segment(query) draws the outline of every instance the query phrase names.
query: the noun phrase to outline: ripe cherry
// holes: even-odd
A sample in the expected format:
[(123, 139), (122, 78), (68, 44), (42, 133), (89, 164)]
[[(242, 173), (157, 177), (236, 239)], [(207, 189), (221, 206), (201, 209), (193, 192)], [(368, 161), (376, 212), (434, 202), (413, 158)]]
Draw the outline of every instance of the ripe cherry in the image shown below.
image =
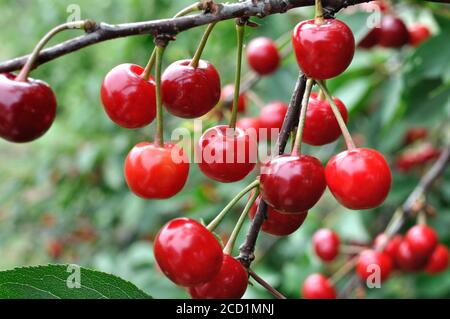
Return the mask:
[(281, 57), (277, 47), (275, 43), (270, 38), (261, 37), (253, 39), (248, 45), (247, 48), (247, 59), (248, 63), (254, 71), (258, 74), (262, 76), (271, 74), (275, 72), (278, 68), (281, 61)]
[(417, 225), (408, 230), (405, 236), (404, 240), (409, 244), (411, 251), (418, 259), (427, 258), (432, 254), (438, 243), (438, 238), (436, 232), (430, 227), (426, 225)]
[(448, 249), (445, 245), (439, 244), (435, 249), (430, 257), (429, 256), (428, 262), (425, 268), (425, 271), (432, 274), (438, 273), (443, 271), (447, 269), (449, 262), (449, 253)]
[(213, 234), (205, 227), (199, 223), (191, 219), (185, 218), (178, 218), (169, 222), (159, 231), (154, 242), (154, 256), (162, 272), (171, 280), (178, 285), (189, 287), (200, 285), (211, 281), (219, 272), (222, 266), (223, 254), (221, 246)]
[(413, 271), (413, 272), (422, 270), (425, 266), (428, 260), (427, 258), (421, 258), (415, 255), (407, 241), (403, 240), (400, 244), (397, 251), (396, 255), (395, 260), (396, 265), (401, 269), (405, 271)]
[[(319, 146), (331, 143), (333, 142), (341, 136), (341, 130), (330, 105), (327, 100), (320, 100), (317, 93), (312, 92), (308, 106), (302, 141), (311, 145)], [(348, 119), (348, 113), (346, 108), (342, 101), (337, 98), (333, 98), (333, 99), (341, 114), (346, 123)]]
[(401, 235), (397, 235), (392, 238), (386, 243), (387, 237), (383, 232), (376, 237), (374, 244), (375, 249), (379, 249), (384, 246), (384, 248), (382, 251), (389, 255), (391, 258), (393, 268), (398, 268), (398, 265), (397, 265), (395, 260), (397, 253), (399, 247), (403, 239)]
[(239, 128), (233, 129), (225, 125), (221, 125), (212, 128), (206, 131), (200, 139), (198, 143), (197, 152), (197, 158), (199, 161), (199, 167), (204, 174), (212, 179), (225, 183), (235, 182), (243, 179), (254, 169), (257, 159), (257, 143), (256, 138), (251, 139), (249, 135)]
[(330, 190), (338, 201), (344, 206), (350, 209), (360, 210), (374, 208), (379, 206), (383, 203), (389, 192), (391, 185), (391, 171), (384, 157), (378, 152), (374, 150), (365, 148), (358, 148), (345, 151), (333, 157), (326, 166), (325, 173), (327, 183)]
[(380, 30), (381, 28), (379, 43), (382, 46), (390, 48), (398, 48), (403, 46), (407, 44), (409, 40), (409, 33), (407, 28), (403, 21), (400, 18), (393, 15), (385, 15), (381, 21)]
[[(307, 212), (304, 212), (296, 214), (288, 214), (282, 213), (269, 206), (268, 205), (267, 214), (267, 218), (264, 222), (262, 226), (262, 230), (266, 233), (276, 236), (286, 236), (291, 234), (299, 229), (304, 222), (308, 214)], [(249, 213), (249, 217), (253, 219), (257, 211), (260, 199), (260, 196), (252, 207)]]
[(224, 254), (221, 268), (219, 272), (214, 276), (212, 280), (201, 285), (190, 288), (189, 293), (193, 299), (240, 299), (244, 294), (248, 285), (248, 276), (247, 272), (241, 264), (235, 259), (227, 254)]
[(325, 190), (326, 186), (324, 172), (323, 168), (319, 160), (311, 156), (303, 155), (299, 156), (289, 155), (281, 155), (262, 165), (260, 180), (261, 184), (261, 194), (263, 199), (271, 206), (280, 212), (291, 213), (305, 212), (311, 208), (319, 201)]
[[(360, 278), (365, 281), (372, 275), (376, 275), (376, 277), (380, 279), (381, 282), (388, 278), (392, 270), (392, 259), (386, 252), (380, 252), (370, 249), (362, 251), (358, 259), (356, 270)], [(379, 269), (376, 267), (378, 265)]]
[(435, 148), (433, 145), (427, 143), (422, 145), (418, 148), (412, 149), (398, 156), (395, 163), (396, 167), (399, 171), (406, 172), (410, 171), (415, 168), (423, 165), (430, 161), (437, 159), (440, 156), (441, 152), (440, 150)]
[(16, 81), (16, 76), (10, 73), (2, 73), (0, 77), (0, 137), (1, 137), (11, 142), (20, 143), (30, 142), (42, 136), (51, 127), (56, 115), (56, 98), (50, 86), (45, 82), (28, 78), (27, 81)]
[(378, 27), (374, 27), (376, 28), (371, 29), (367, 35), (362, 39), (358, 45), (359, 48), (368, 49), (370, 49), (377, 45), (379, 42), (380, 37), (381, 33), (381, 29)]
[(173, 115), (184, 118), (196, 118), (204, 115), (213, 109), (220, 99), (221, 89), (220, 78), (218, 73), (214, 66), (208, 62), (203, 60), (199, 61), (198, 67), (190, 66), (191, 60), (181, 60), (170, 65), (165, 71), (162, 76), (161, 88), (163, 103), (167, 110)]
[(318, 80), (326, 80), (337, 76), (345, 71), (352, 61), (355, 49), (355, 40), (352, 32), (348, 26), (340, 20), (334, 19), (325, 19), (323, 24), (318, 23), (314, 20), (309, 20), (301, 22), (295, 27), (293, 34), (293, 44), (299, 66), (307, 77)]
[(419, 46), (422, 42), (426, 41), (431, 35), (431, 33), (428, 27), (422, 24), (415, 24), (409, 28), (409, 44), (414, 47), (415, 47)]
[(184, 186), (188, 177), (189, 169), (189, 163), (181, 147), (173, 144), (167, 144), (163, 147), (145, 142), (136, 145), (129, 153), (125, 162), (125, 175), (126, 181), (130, 189), (137, 195), (143, 198), (150, 199), (167, 199), (177, 194)]
[(340, 240), (339, 236), (336, 233), (329, 229), (320, 229), (314, 234), (313, 239), (313, 245), (315, 252), (319, 258), (326, 262), (329, 262), (335, 259), (339, 252)]
[(423, 127), (414, 127), (409, 129), (408, 129), (406, 133), (405, 134), (404, 141), (404, 145), (409, 145), (419, 140), (425, 139), (428, 135), (429, 133), (427, 128)]
[[(232, 107), (232, 103), (234, 92), (234, 86), (233, 84), (229, 84), (222, 88), (221, 96), (220, 100), (224, 103), (228, 105), (226, 106)], [(245, 113), (247, 106), (247, 98), (245, 93), (241, 93), (238, 100), (238, 112), (241, 113)], [(231, 101), (231, 104), (228, 102)]]
[(141, 76), (144, 71), (143, 67), (133, 64), (122, 64), (112, 69), (106, 76), (103, 81), (101, 89), (101, 98), (105, 111), (112, 121), (125, 128), (134, 129), (143, 127), (148, 125), (156, 118), (156, 86), (154, 81), (151, 77), (148, 82)]
[(309, 275), (306, 279), (303, 284), (302, 291), (303, 298), (308, 299), (336, 299), (337, 295), (335, 289), (328, 279), (324, 275), (316, 273), (316, 274)]
[[(266, 130), (266, 137), (269, 139), (277, 137), (281, 129), (289, 106), (282, 102), (276, 101), (269, 104), (262, 109), (259, 118), (260, 128)], [(278, 133), (273, 137), (272, 130), (276, 131)]]
[(236, 126), (237, 127), (241, 129), (249, 135), (252, 136), (252, 135), (256, 136), (256, 139), (259, 140), (260, 121), (259, 118), (252, 118), (248, 117), (246, 118), (242, 118), (237, 121)]

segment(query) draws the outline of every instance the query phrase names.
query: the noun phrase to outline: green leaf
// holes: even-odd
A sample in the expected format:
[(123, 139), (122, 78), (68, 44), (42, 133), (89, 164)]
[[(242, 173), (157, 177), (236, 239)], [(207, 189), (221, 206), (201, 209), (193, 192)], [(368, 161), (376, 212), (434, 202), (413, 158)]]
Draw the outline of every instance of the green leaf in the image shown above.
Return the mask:
[(392, 123), (400, 114), (403, 110), (401, 100), (402, 92), (404, 85), (402, 76), (399, 74), (394, 74), (386, 81), (382, 87), (383, 93), (383, 100), (381, 108), (382, 120), (382, 125), (386, 126)]
[(113, 275), (100, 272), (84, 268), (74, 265), (45, 265), (47, 266), (26, 267), (0, 272), (0, 298), (21, 299), (147, 299), (151, 297), (139, 289), (131, 283)]

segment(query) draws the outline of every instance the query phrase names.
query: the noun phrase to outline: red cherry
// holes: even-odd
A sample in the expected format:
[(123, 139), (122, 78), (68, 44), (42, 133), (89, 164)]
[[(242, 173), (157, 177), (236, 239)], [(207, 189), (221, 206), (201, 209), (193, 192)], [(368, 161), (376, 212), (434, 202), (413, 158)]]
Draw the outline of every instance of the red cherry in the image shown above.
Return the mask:
[(409, 33), (407, 28), (402, 20), (398, 17), (391, 15), (385, 15), (381, 21), (380, 30), (381, 28), (379, 43), (382, 46), (390, 48), (398, 48), (403, 46), (407, 44), (409, 40)]
[(279, 211), (287, 213), (295, 213), (307, 211), (317, 203), (325, 191), (326, 186), (323, 168), (319, 160), (311, 156), (304, 155), (300, 156), (286, 155), (281, 155), (264, 164), (261, 170), (261, 178), (260, 176), (262, 198), (271, 206)]
[[(341, 135), (341, 130), (330, 105), (326, 100), (320, 100), (317, 93), (313, 91), (308, 106), (302, 141), (311, 145), (319, 146), (331, 143), (338, 139)], [(345, 122), (347, 123), (348, 117), (348, 113), (346, 108), (342, 101), (337, 98), (333, 98)]]
[(369, 32), (360, 42), (358, 45), (359, 48), (368, 49), (372, 48), (378, 44), (381, 34), (381, 29), (378, 27), (376, 27), (369, 31)]
[(337, 76), (345, 71), (352, 61), (355, 49), (355, 40), (352, 32), (346, 24), (339, 20), (335, 19), (325, 19), (324, 24), (316, 24), (314, 19), (301, 22), (295, 27), (293, 34), (293, 44), (299, 66), (307, 77), (319, 80), (326, 80)]
[(191, 60), (181, 60), (170, 65), (165, 71), (162, 76), (161, 89), (164, 106), (173, 115), (184, 118), (196, 118), (204, 115), (213, 109), (220, 99), (221, 87), (219, 74), (213, 65), (206, 61), (200, 60), (197, 68), (190, 65)]
[(428, 258), (420, 258), (416, 255), (415, 255), (407, 241), (403, 240), (400, 244), (397, 251), (395, 259), (396, 266), (397, 264), (400, 269), (407, 271), (418, 271), (424, 268), (427, 262)]
[(148, 81), (144, 80), (140, 75), (145, 71), (142, 67), (132, 64), (122, 64), (112, 69), (106, 76), (102, 84), (101, 91), (101, 98), (105, 111), (112, 121), (125, 128), (133, 129), (143, 127), (148, 125), (156, 118), (156, 85), (152, 78)]
[(54, 259), (59, 259), (63, 253), (64, 247), (61, 241), (52, 239), (48, 241), (46, 249), (49, 256), (50, 257)]
[(26, 82), (19, 81), (15, 81), (16, 76), (10, 73), (4, 73), (0, 75), (0, 137), (1, 137), (11, 142), (20, 143), (30, 142), (42, 136), (51, 126), (55, 118), (57, 103), (54, 93), (48, 84), (42, 81), (28, 78)]
[(428, 27), (422, 24), (415, 24), (409, 28), (409, 43), (410, 45), (415, 47), (419, 46), (422, 42), (426, 41), (431, 35), (431, 33)]
[[(276, 236), (286, 236), (291, 234), (300, 228), (304, 222), (308, 214), (307, 212), (304, 212), (296, 214), (285, 214), (278, 211), (269, 206), (268, 205), (267, 214), (267, 218), (264, 222), (262, 226), (262, 230), (266, 233)], [(252, 221), (257, 211), (258, 204), (259, 206), (260, 197), (258, 197), (254, 204), (249, 212), (249, 216)]]
[(403, 172), (407, 172), (415, 168), (415, 167), (423, 165), (430, 161), (437, 159), (440, 155), (441, 151), (435, 148), (433, 145), (427, 143), (420, 146), (420, 148), (411, 150), (404, 153), (397, 157), (395, 164), (397, 169)]
[(213, 234), (205, 227), (196, 221), (188, 218), (178, 218), (169, 222), (159, 231), (154, 242), (154, 255), (159, 267), (168, 278), (178, 285), (187, 287), (191, 287), (206, 283), (212, 280), (219, 272), (222, 266), (223, 254), (221, 246)]
[(407, 145), (411, 144), (419, 140), (427, 138), (429, 133), (427, 128), (423, 127), (415, 127), (407, 130), (405, 134), (404, 140), (404, 144)]
[(125, 178), (130, 189), (137, 195), (143, 198), (150, 199), (167, 199), (177, 194), (184, 186), (188, 177), (189, 169), (189, 163), (181, 147), (173, 144), (167, 144), (163, 147), (145, 142), (136, 145), (129, 153), (125, 162)]
[[(358, 260), (356, 269), (358, 274), (361, 279), (365, 281), (372, 275), (379, 270), (379, 277), (381, 282), (387, 279), (391, 273), (392, 267), (392, 262), (391, 258), (387, 253), (381, 252), (376, 251), (371, 249), (367, 249), (362, 252), (361, 253)], [(379, 269), (373, 267), (378, 265)]]
[(249, 135), (239, 128), (233, 129), (226, 125), (220, 125), (212, 128), (206, 131), (200, 139), (198, 143), (197, 152), (199, 159), (199, 167), (204, 174), (212, 179), (225, 183), (235, 182), (243, 179), (254, 169), (257, 159), (257, 143), (256, 139), (251, 139)]
[(266, 137), (269, 139), (273, 138), (272, 131), (275, 128), (278, 134), (281, 129), (289, 106), (282, 102), (276, 101), (269, 104), (262, 109), (259, 118), (260, 124), (260, 128), (265, 129), (266, 131)]
[(397, 235), (392, 238), (386, 243), (387, 238), (385, 234), (381, 232), (376, 238), (374, 242), (374, 245), (375, 249), (379, 249), (380, 247), (385, 246), (384, 247), (383, 251), (391, 257), (392, 263), (394, 268), (398, 268), (398, 266), (395, 261), (398, 249), (403, 239), (401, 235)]
[(378, 152), (374, 150), (365, 148), (358, 148), (351, 150), (345, 151), (333, 157), (326, 166), (325, 173), (327, 183), (330, 190), (338, 201), (344, 206), (350, 209), (358, 210), (374, 208), (379, 206), (383, 203), (389, 192), (391, 185), (391, 171), (384, 157)]
[[(226, 101), (233, 100), (234, 90), (234, 86), (233, 84), (229, 84), (222, 88), (221, 96), (220, 100), (224, 103)], [(241, 113), (245, 113), (247, 105), (247, 98), (245, 93), (243, 93), (239, 96), (238, 103), (238, 112)], [(232, 107), (232, 103), (228, 106)]]
[(418, 259), (427, 258), (432, 254), (438, 243), (438, 237), (435, 231), (430, 227), (426, 225), (416, 225), (410, 229), (406, 234), (404, 240), (409, 244), (411, 251)]
[(241, 264), (234, 258), (224, 253), (222, 264), (220, 270), (211, 281), (208, 282), (199, 286), (193, 287), (189, 289), (189, 293), (193, 299), (240, 299), (244, 294), (248, 285), (248, 276), (247, 272)]
[(247, 49), (247, 59), (248, 63), (255, 72), (262, 76), (271, 74), (275, 72), (278, 68), (281, 61), (281, 57), (277, 47), (275, 43), (270, 38), (260, 37), (254, 39), (248, 44)]
[(315, 252), (319, 258), (326, 262), (329, 262), (335, 259), (339, 252), (340, 240), (339, 236), (336, 233), (329, 229), (320, 229), (314, 234), (313, 239), (313, 244)]
[(302, 291), (303, 298), (308, 299), (336, 299), (337, 296), (336, 291), (332, 284), (330, 282), (324, 275), (316, 273), (316, 274), (309, 275), (306, 279), (303, 284)]
[(259, 138), (260, 122), (258, 118), (242, 118), (237, 121), (236, 126), (237, 127), (241, 129), (246, 133), (251, 136), (253, 135), (256, 136), (257, 141)]
[(447, 269), (449, 262), (449, 253), (448, 249), (445, 245), (439, 244), (435, 249), (430, 257), (429, 256), (428, 262), (425, 268), (425, 271), (432, 274), (438, 273), (442, 272)]

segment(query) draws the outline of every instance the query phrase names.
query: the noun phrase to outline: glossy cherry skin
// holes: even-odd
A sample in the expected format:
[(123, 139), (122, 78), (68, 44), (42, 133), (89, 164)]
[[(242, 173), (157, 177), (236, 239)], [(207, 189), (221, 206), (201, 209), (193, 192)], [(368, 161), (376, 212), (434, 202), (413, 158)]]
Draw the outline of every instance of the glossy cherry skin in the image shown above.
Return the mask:
[[(222, 88), (221, 96), (220, 100), (224, 103), (226, 101), (231, 101), (231, 104), (227, 104), (231, 109), (232, 105), (233, 98), (234, 92), (234, 85), (232, 84), (228, 84)], [(238, 112), (241, 113), (245, 113), (247, 106), (247, 98), (245, 93), (241, 93), (239, 97), (238, 102)]]
[(263, 37), (258, 37), (249, 42), (246, 50), (247, 58), (247, 62), (256, 73), (262, 76), (269, 75), (275, 72), (278, 68), (280, 64), (281, 60), (280, 54), (276, 45), (272, 39)]
[(389, 255), (391, 258), (393, 268), (398, 268), (398, 266), (395, 259), (397, 254), (398, 249), (403, 240), (402, 236), (401, 235), (397, 235), (392, 238), (386, 243), (387, 238), (385, 234), (381, 233), (375, 238), (374, 245), (375, 248), (378, 249), (384, 246), (384, 248), (382, 251)]
[(381, 205), (386, 198), (390, 190), (391, 184), (391, 171), (384, 157), (378, 152), (374, 150), (365, 148), (356, 148), (356, 149), (345, 151), (333, 157), (326, 166), (325, 173), (328, 187), (338, 201), (344, 206), (350, 209), (359, 210), (375, 208)]
[(340, 20), (334, 19), (325, 19), (325, 23), (321, 25), (315, 23), (315, 20), (309, 20), (301, 22), (295, 27), (293, 34), (293, 45), (299, 66), (307, 77), (318, 80), (326, 80), (337, 76), (345, 71), (352, 61), (355, 49), (355, 40), (352, 32), (348, 26)]
[(416, 225), (407, 231), (404, 240), (408, 243), (413, 254), (418, 258), (428, 258), (432, 254), (436, 247), (438, 243), (438, 238), (436, 232), (430, 227), (426, 225)]
[(334, 261), (339, 252), (340, 242), (340, 238), (336, 233), (329, 229), (324, 228), (317, 231), (313, 236), (313, 245), (315, 252), (320, 259), (326, 262)]
[(259, 118), (255, 118), (245, 117), (247, 118), (242, 118), (237, 121), (236, 126), (237, 127), (241, 129), (249, 135), (252, 136), (256, 136), (256, 139), (259, 140), (259, 131), (261, 127)]
[(302, 294), (304, 299), (336, 299), (337, 295), (335, 289), (328, 279), (324, 275), (316, 273), (317, 274), (312, 274), (307, 277), (303, 284), (302, 289)]
[(409, 44), (414, 47), (415, 47), (419, 46), (422, 42), (426, 41), (431, 35), (431, 33), (428, 27), (422, 24), (415, 24), (409, 28)]
[[(265, 134), (268, 139), (276, 138), (279, 133), (282, 127), (288, 108), (288, 106), (282, 102), (276, 101), (269, 104), (262, 109), (259, 118), (260, 128), (265, 130)], [(272, 130), (278, 133), (274, 136), (272, 133)]]
[(407, 28), (403, 21), (398, 17), (391, 15), (386, 15), (382, 18), (380, 27), (381, 31), (380, 33), (379, 44), (384, 47), (393, 48), (398, 48), (408, 44), (409, 40), (409, 33)]
[(232, 257), (224, 253), (221, 269), (212, 280), (204, 284), (190, 288), (189, 291), (190, 296), (194, 299), (240, 299), (244, 295), (248, 285), (248, 273), (240, 263)]
[(221, 90), (221, 86), (219, 74), (213, 65), (206, 61), (200, 60), (197, 68), (190, 65), (191, 60), (181, 60), (170, 65), (165, 71), (162, 76), (161, 88), (163, 103), (167, 110), (174, 115), (183, 118), (195, 118), (203, 116), (213, 109), (220, 100)]
[(397, 251), (396, 255), (395, 260), (396, 265), (401, 269), (405, 271), (409, 271), (414, 272), (422, 270), (426, 265), (428, 261), (428, 258), (421, 258), (415, 255), (407, 241), (403, 240), (400, 244)]
[(358, 45), (359, 48), (368, 49), (370, 49), (377, 45), (379, 42), (380, 37), (381, 33), (381, 29), (378, 27), (376, 27), (369, 31), (369, 32), (360, 42)]
[(191, 287), (203, 284), (212, 280), (219, 272), (222, 266), (223, 256), (222, 248), (214, 235), (198, 222), (194, 220), (186, 218), (178, 218), (169, 222), (160, 230), (155, 239), (154, 244), (154, 256), (162, 272), (172, 281), (178, 285), (187, 287)]
[(232, 129), (226, 125), (220, 125), (212, 128), (206, 131), (200, 139), (197, 146), (197, 157), (199, 160), (199, 166), (202, 172), (210, 178), (220, 182), (227, 183), (236, 182), (243, 179), (254, 169), (257, 159), (257, 142), (256, 138), (252, 138), (240, 128)]
[[(309, 145), (319, 146), (331, 143), (338, 139), (341, 135), (341, 130), (329, 103), (325, 100), (320, 100), (317, 93), (313, 92), (311, 95), (308, 106), (305, 125), (302, 140)], [(346, 124), (348, 120), (348, 113), (346, 108), (342, 101), (337, 98), (333, 98), (334, 101)]]
[(430, 257), (429, 256), (428, 262), (424, 270), (428, 273), (434, 274), (442, 272), (446, 270), (448, 266), (449, 262), (449, 253), (448, 249), (445, 245), (439, 244), (435, 249)]
[(33, 141), (42, 136), (51, 127), (56, 115), (57, 102), (54, 94), (49, 85), (42, 81), (32, 79), (28, 78), (26, 82), (19, 81), (15, 81), (16, 76), (9, 73), (0, 74), (0, 136), (8, 141), (16, 143), (24, 143)]
[(101, 98), (105, 111), (111, 120), (123, 128), (134, 129), (144, 127), (150, 124), (156, 118), (156, 85), (152, 78), (148, 81), (144, 80), (141, 75), (144, 71), (143, 67), (133, 64), (122, 64), (112, 69), (106, 76), (103, 81), (101, 88)]
[(323, 168), (319, 160), (311, 156), (304, 155), (300, 156), (285, 155), (281, 155), (264, 164), (261, 169), (260, 184), (262, 198), (271, 206), (280, 212), (289, 213), (295, 213), (307, 211), (313, 207), (319, 200), (322, 196), (326, 187), (324, 172)]
[(387, 253), (383, 252), (379, 252), (371, 249), (367, 249), (361, 253), (358, 259), (356, 269), (358, 274), (361, 279), (365, 281), (378, 270), (373, 266), (378, 266), (380, 273), (376, 277), (379, 275), (381, 282), (385, 281), (389, 276), (393, 268), (392, 261), (391, 257)]
[[(276, 236), (287, 236), (293, 233), (301, 227), (305, 220), (308, 214), (307, 212), (303, 212), (296, 214), (287, 214), (280, 212), (269, 206), (268, 205), (267, 214), (267, 218), (264, 222), (262, 226), (262, 230), (266, 233)], [(249, 216), (252, 221), (256, 214), (258, 205), (259, 206), (260, 196), (254, 204), (249, 212)]]
[(124, 172), (127, 184), (132, 191), (137, 195), (146, 199), (166, 199), (172, 197), (182, 190), (187, 180), (189, 172), (189, 162), (181, 147), (168, 143), (163, 147), (145, 142), (136, 145), (129, 153), (126, 159)]

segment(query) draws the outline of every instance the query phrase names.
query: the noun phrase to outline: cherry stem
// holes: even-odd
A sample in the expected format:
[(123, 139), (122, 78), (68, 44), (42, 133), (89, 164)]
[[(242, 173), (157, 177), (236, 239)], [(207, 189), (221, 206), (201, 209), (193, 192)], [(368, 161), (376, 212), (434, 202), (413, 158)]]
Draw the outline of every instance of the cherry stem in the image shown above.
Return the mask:
[(275, 298), (280, 299), (287, 299), (285, 296), (268, 283), (254, 272), (255, 271), (249, 270), (248, 272), (251, 277), (259, 284), (274, 296)]
[(241, 198), (253, 189), (258, 187), (259, 185), (259, 180), (256, 180), (253, 182), (245, 188), (232, 199), (227, 205), (214, 219), (207, 227), (207, 228), (210, 232), (214, 231), (221, 222), (223, 219), (227, 214)]
[(193, 58), (190, 63), (190, 66), (197, 68), (202, 55), (207, 42), (212, 31), (217, 23), (213, 23), (209, 24), (202, 38), (195, 54)]
[(325, 23), (323, 11), (322, 0), (316, 0), (315, 3), (315, 23), (319, 25), (321, 25)]
[(157, 46), (156, 55), (156, 68), (155, 72), (156, 92), (156, 97), (157, 119), (157, 126), (156, 130), (155, 141), (159, 146), (164, 147), (164, 130), (163, 111), (163, 107), (161, 91), (161, 84), (162, 62), (163, 54), (165, 50), (165, 46)]
[(241, 76), (242, 62), (243, 45), (244, 39), (245, 25), (236, 24), (236, 28), (238, 41), (237, 60), (235, 81), (234, 92), (234, 97), (233, 102), (232, 113), (230, 123), (230, 128), (235, 128), (236, 126), (238, 110), (238, 105), (240, 93)]
[(324, 93), (337, 120), (340, 128), (345, 140), (347, 147), (348, 151), (356, 148), (350, 133), (343, 118), (330, 93), (323, 81), (316, 81), (323, 93)]
[(417, 224), (422, 225), (426, 225), (427, 223), (427, 217), (425, 212), (424, 211), (420, 211), (417, 217)]
[(353, 270), (353, 269), (357, 264), (359, 257), (359, 255), (358, 255), (345, 262), (343, 266), (337, 271), (336, 271), (330, 279), (330, 282), (334, 285), (336, 285), (338, 281), (345, 277), (349, 272)]
[(250, 101), (254, 103), (257, 107), (261, 109), (265, 107), (263, 100), (252, 90), (248, 90), (246, 93)]
[(245, 220), (246, 220), (247, 216), (253, 205), (259, 195), (259, 189), (255, 190), (257, 191), (254, 191), (246, 205), (238, 220), (236, 225), (232, 232), (228, 241), (224, 249), (224, 253), (230, 255), (232, 255), (236, 240), (242, 227)]
[(70, 29), (84, 29), (87, 21), (73, 21), (75, 22), (70, 22), (62, 24), (50, 30), (38, 43), (35, 47), (30, 56), (18, 75), (15, 80), (21, 82), (26, 82), (29, 74), (33, 67), (41, 51), (50, 40), (57, 34), (63, 31)]
[(356, 245), (341, 245), (340, 250), (340, 252), (344, 254), (351, 255), (358, 254), (367, 249), (367, 247), (360, 246)]
[(311, 92), (314, 82), (314, 80), (310, 79), (308, 79), (306, 85), (305, 92), (303, 96), (300, 113), (299, 122), (293, 147), (292, 150), (292, 155), (297, 156), (301, 155), (302, 138), (305, 124), (308, 105)]

